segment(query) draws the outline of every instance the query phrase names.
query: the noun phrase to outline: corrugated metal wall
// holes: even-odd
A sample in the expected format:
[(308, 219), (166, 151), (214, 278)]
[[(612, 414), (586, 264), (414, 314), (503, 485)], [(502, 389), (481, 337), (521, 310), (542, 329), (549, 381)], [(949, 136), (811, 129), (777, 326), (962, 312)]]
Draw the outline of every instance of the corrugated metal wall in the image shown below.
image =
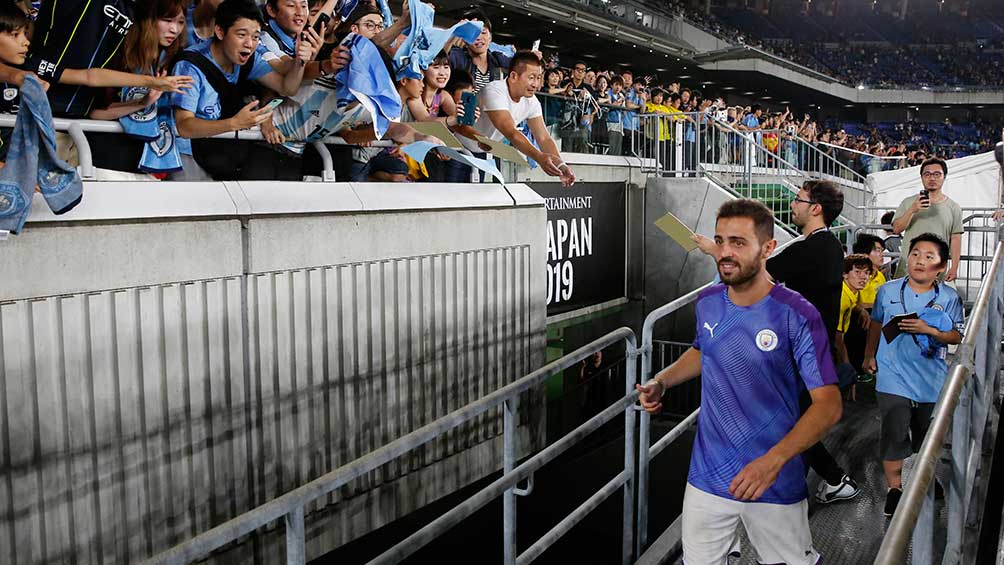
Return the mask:
[[(529, 372), (532, 345), (544, 328), (531, 328), (532, 291), (530, 245), (504, 247), (20, 301), (0, 304), (0, 557), (2, 563), (127, 563), (155, 553), (308, 481)], [(502, 433), (498, 414), (492, 414), (334, 494), (327, 503), (345, 499), (477, 445)], [(369, 522), (377, 526), (394, 516), (373, 516)], [(523, 410), (524, 422), (530, 421), (532, 410)]]

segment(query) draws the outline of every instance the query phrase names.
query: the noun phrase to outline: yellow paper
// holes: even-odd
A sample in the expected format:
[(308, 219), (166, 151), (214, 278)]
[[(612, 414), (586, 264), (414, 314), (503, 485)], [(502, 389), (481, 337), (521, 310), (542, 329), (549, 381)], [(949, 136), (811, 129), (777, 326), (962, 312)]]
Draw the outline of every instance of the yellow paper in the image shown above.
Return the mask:
[(694, 233), (691, 229), (681, 222), (676, 216), (671, 213), (667, 213), (655, 222), (656, 226), (676, 242), (688, 252), (689, 252), (699, 247), (691, 238)]
[(444, 123), (438, 121), (430, 122), (408, 122), (405, 124), (412, 127), (421, 134), (434, 136), (443, 141), (446, 146), (455, 149), (462, 149), (463, 145), (457, 139)]
[(491, 148), (491, 154), (495, 157), (516, 163), (522, 166), (529, 166), (525, 157), (515, 148), (500, 141), (494, 141), (484, 136), (478, 135), (477, 140)]

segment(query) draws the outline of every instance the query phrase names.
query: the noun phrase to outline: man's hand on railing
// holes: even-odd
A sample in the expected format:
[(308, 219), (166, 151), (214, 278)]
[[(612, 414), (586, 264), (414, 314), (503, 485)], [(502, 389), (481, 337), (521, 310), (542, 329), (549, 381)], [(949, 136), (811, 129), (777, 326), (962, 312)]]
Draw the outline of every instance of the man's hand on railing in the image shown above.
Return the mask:
[(273, 110), (266, 108), (256, 109), (259, 103), (256, 99), (244, 106), (236, 115), (229, 119), (230, 125), (233, 131), (237, 131), (250, 128), (257, 126), (270, 119)]
[(1004, 221), (1004, 209), (996, 211), (992, 215), (992, 219), (996, 221)]
[(276, 127), (271, 119), (267, 119), (260, 123), (260, 131), (264, 140), (271, 144), (276, 145), (284, 143), (286, 139), (283, 133)]
[(563, 187), (570, 187), (576, 182), (576, 176), (570, 166), (565, 163), (559, 155), (554, 155), (545, 153), (541, 153), (540, 157), (535, 159), (541, 167), (544, 172), (551, 176), (559, 177)]
[(662, 409), (662, 404), (661, 400), (665, 390), (664, 384), (655, 379), (651, 379), (643, 385), (636, 384), (636, 390), (640, 393), (639, 400), (642, 408), (651, 414), (658, 414)]

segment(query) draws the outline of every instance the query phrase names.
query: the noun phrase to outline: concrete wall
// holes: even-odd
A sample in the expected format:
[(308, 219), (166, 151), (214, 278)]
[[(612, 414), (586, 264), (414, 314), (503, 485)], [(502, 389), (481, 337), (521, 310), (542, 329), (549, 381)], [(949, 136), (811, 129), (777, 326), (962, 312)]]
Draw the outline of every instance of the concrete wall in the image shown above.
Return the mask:
[[(24, 233), (0, 244), (0, 364), (0, 563), (128, 563), (166, 549), (372, 450), (519, 377), (543, 363), (545, 328), (543, 200), (526, 187), (291, 183), (87, 183), (83, 204), (65, 216), (53, 217), (38, 198)], [(385, 524), (500, 467), (501, 417), (492, 413), (318, 502), (307, 517), (308, 554), (311, 558)], [(233, 562), (274, 562), (284, 546), (279, 539), (237, 546), (226, 557)], [(522, 412), (521, 440), (524, 450), (541, 442), (544, 421), (539, 395)]]

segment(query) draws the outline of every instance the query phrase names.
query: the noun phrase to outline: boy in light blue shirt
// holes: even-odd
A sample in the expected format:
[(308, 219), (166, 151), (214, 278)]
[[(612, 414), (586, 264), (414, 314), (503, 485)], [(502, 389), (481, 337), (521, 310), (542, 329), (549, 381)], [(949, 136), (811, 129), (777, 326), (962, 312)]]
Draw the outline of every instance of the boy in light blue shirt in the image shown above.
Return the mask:
[[(948, 265), (949, 244), (934, 234), (924, 233), (911, 240), (907, 257), (907, 277), (890, 281), (879, 288), (873, 307), (864, 363), (865, 370), (877, 376), (876, 388), (882, 421), (880, 452), (889, 489), (885, 505), (885, 516), (892, 516), (902, 494), (902, 468), (904, 459), (918, 451), (928, 428), (933, 410), (947, 375), (947, 345), (961, 343), (964, 326), (964, 315), (962, 301), (954, 289), (938, 282), (938, 277)], [(884, 329), (894, 317), (916, 313), (916, 318), (899, 320), (895, 327)], [(891, 329), (898, 329), (899, 333), (890, 341), (887, 336)]]

